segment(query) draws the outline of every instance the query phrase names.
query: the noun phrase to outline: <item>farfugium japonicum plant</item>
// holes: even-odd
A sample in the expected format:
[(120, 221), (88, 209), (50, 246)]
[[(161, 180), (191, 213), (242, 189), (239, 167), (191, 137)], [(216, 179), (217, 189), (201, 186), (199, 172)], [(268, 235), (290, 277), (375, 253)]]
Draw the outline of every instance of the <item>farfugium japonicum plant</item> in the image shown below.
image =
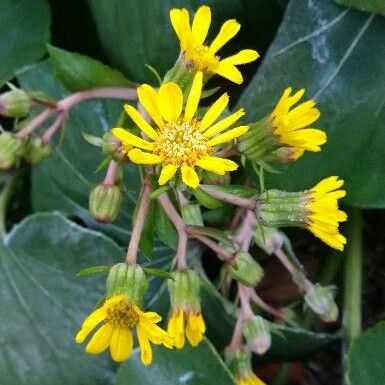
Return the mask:
[[(103, 227), (111, 229), (122, 211), (122, 202), (133, 181), (125, 179), (125, 171), (133, 170), (140, 175), (140, 191), (136, 198), (126, 256), (119, 262), (102, 270), (107, 273), (104, 292), (98, 302), (83, 310), (86, 314), (72, 339), (89, 355), (109, 354), (112, 360), (119, 363), (131, 360), (136, 349), (143, 365), (154, 365), (160, 351), (171, 351), (174, 356), (201, 349), (207, 337), (215, 335), (215, 328), (222, 322), (205, 302), (207, 287), (226, 305), (233, 329), (221, 351), (230, 376), (237, 385), (262, 385), (265, 377), (258, 375), (255, 363), (271, 350), (283, 324), (296, 325), (302, 308), (317, 315), (325, 322), (335, 322), (339, 316), (334, 287), (311, 281), (297, 258), (284, 231), (290, 226), (310, 234), (318, 244), (322, 243), (337, 251), (342, 251), (347, 242), (339, 227), (348, 217), (339, 204), (345, 195), (344, 182), (338, 175), (328, 175), (301, 191), (276, 189), (265, 176), (283, 164), (290, 165), (305, 156), (314, 156), (324, 148), (328, 138), (318, 121), (322, 112), (304, 88), (283, 84), (280, 94), (275, 95), (270, 112), (256, 120), (249, 118), (249, 110), (236, 103), (231, 94), (212, 84), (231, 84), (234, 89), (244, 82), (243, 66), (255, 66), (260, 56), (255, 47), (242, 47), (231, 53), (225, 46), (238, 35), (241, 25), (234, 19), (226, 20), (216, 31), (211, 24), (212, 9), (204, 4), (193, 11), (176, 7), (169, 10), (169, 25), (178, 44), (179, 53), (173, 65), (159, 79), (159, 84), (138, 84), (128, 87), (95, 88), (76, 92), (59, 100), (52, 100), (13, 86), (0, 96), (0, 115), (19, 120), (18, 130), (0, 132), (0, 170), (5, 171), (17, 168), (24, 159), (34, 165), (41, 164), (57, 150), (52, 139), (66, 124), (72, 107), (85, 100), (106, 98), (123, 100), (120, 118), (99, 137), (84, 133), (85, 140), (96, 146), (104, 162), (94, 167), (106, 174), (101, 182), (88, 188), (90, 216)], [(302, 298), (287, 308), (274, 308), (259, 295), (259, 286), (269, 273), (264, 269), (265, 261), (274, 258), (288, 271)], [(168, 250), (171, 262), (167, 269), (148, 268), (140, 252), (150, 227), (160, 229), (174, 236), (174, 251)], [(148, 298), (155, 275), (157, 280), (163, 280), (163, 293), (167, 307), (157, 309)], [(218, 261), (214, 279), (207, 271), (200, 258), (203, 252), (205, 260), (214, 255)], [(227, 214), (214, 224), (209, 218), (223, 208)], [(23, 120), (36, 105), (44, 108), (31, 119)]]

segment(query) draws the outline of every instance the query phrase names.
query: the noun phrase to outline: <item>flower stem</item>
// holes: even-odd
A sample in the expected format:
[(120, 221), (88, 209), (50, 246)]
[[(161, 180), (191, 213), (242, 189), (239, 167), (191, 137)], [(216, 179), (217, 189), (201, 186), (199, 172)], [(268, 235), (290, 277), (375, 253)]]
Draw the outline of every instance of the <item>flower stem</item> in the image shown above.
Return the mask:
[(8, 178), (0, 194), (0, 237), (4, 237), (6, 233), (6, 215), (7, 209), (13, 190), (14, 185), (16, 180), (15, 176)]
[(126, 260), (127, 264), (135, 265), (137, 258), (141, 236), (144, 226), (150, 202), (151, 183), (147, 178), (143, 182), (142, 190), (140, 196), (140, 201), (133, 227), (131, 236), (127, 251)]
[(48, 144), (50, 141), (55, 132), (59, 129), (67, 117), (68, 115), (66, 111), (60, 113), (52, 125), (46, 130), (42, 136), (42, 140), (44, 144)]
[(113, 160), (111, 160), (108, 166), (107, 172), (105, 177), (102, 183), (103, 185), (108, 187), (110, 186), (114, 186), (115, 184), (116, 179), (118, 170), (119, 170), (119, 164)]
[(347, 230), (349, 242), (346, 247), (345, 262), (345, 276), (344, 299), (344, 315), (345, 343), (347, 349), (356, 337), (360, 335), (361, 331), (361, 324), (362, 320), (361, 313), (362, 270), (362, 218), (360, 209), (351, 208), (349, 215), (349, 221), (347, 225)]

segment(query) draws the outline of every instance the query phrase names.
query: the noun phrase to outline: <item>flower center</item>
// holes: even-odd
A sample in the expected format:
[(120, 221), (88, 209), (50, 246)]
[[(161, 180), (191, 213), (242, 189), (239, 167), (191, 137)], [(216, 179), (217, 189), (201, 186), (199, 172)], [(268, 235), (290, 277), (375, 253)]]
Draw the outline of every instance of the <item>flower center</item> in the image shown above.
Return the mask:
[(167, 123), (161, 130), (155, 143), (153, 152), (162, 158), (162, 162), (166, 164), (173, 164), (177, 166), (185, 165), (194, 166), (199, 159), (211, 153), (211, 148), (207, 145), (206, 140), (203, 134), (199, 132), (199, 125), (198, 121), (194, 120), (190, 123), (180, 122)]
[(191, 67), (195, 68), (196, 70), (214, 72), (219, 63), (219, 58), (212, 53), (210, 51), (209, 47), (205, 45), (192, 45), (191, 49), (187, 49), (184, 53), (184, 60), (186, 67), (190, 68)]
[(132, 329), (138, 324), (139, 320), (139, 315), (131, 305), (124, 300), (122, 300), (112, 307), (107, 310), (107, 322), (111, 323), (113, 326)]

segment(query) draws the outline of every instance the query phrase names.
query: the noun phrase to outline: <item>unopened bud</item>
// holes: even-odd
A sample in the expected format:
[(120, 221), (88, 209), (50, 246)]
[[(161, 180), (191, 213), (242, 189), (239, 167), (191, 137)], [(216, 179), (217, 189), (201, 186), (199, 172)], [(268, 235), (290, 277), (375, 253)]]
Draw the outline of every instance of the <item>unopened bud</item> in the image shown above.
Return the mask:
[(45, 144), (40, 137), (32, 137), (27, 141), (24, 153), (24, 159), (28, 162), (33, 165), (37, 165), (43, 162), (47, 157), (51, 155), (52, 149), (49, 144)]
[(271, 346), (271, 337), (270, 328), (266, 320), (259, 316), (255, 316), (251, 319), (243, 320), (243, 334), (245, 338), (250, 349), (260, 355), (264, 354)]
[(305, 150), (295, 147), (281, 147), (272, 153), (266, 160), (267, 161), (277, 162), (280, 163), (284, 163), (284, 164), (293, 162), (300, 158), (303, 154)]
[(258, 225), (255, 229), (253, 235), (254, 240), (259, 247), (264, 250), (267, 254), (271, 255), (282, 247), (284, 243), (285, 235), (279, 230), (274, 228), (268, 227), (262, 225)]
[(128, 300), (140, 306), (142, 304), (149, 285), (143, 269), (138, 265), (129, 265), (125, 263), (118, 263), (111, 268), (106, 282), (107, 298), (115, 295), (124, 294), (128, 296)]
[(31, 101), (29, 95), (24, 91), (20, 89), (13, 89), (0, 95), (0, 115), (7, 117), (13, 118), (17, 118), (22, 117), (28, 114), (31, 106)]
[(215, 185), (229, 185), (231, 181), (231, 177), (230, 173), (226, 173), (223, 175), (219, 175), (204, 171), (202, 174), (202, 180), (204, 184)]
[(103, 136), (102, 149), (103, 153), (119, 163), (124, 162), (128, 162), (127, 152), (125, 148), (123, 147), (122, 142), (118, 139), (110, 132), (106, 132)]
[(25, 144), (23, 139), (18, 138), (14, 135), (12, 133), (4, 131), (0, 133), (0, 170), (3, 171), (7, 170), (13, 167), (18, 165), (23, 155), (24, 151)]
[(263, 270), (261, 266), (257, 263), (249, 253), (245, 252), (239, 252), (232, 261), (227, 264), (227, 270), (229, 275), (234, 279), (238, 281), (247, 286), (254, 287), (259, 283), (263, 276)]
[(106, 185), (100, 184), (93, 189), (90, 194), (89, 203), (89, 210), (93, 218), (102, 223), (110, 223), (114, 221), (117, 217), (119, 213), (121, 205), (122, 199), (122, 193), (120, 187), (116, 185)]
[(306, 293), (304, 298), (307, 305), (326, 322), (334, 322), (338, 317), (338, 309), (334, 301), (335, 291), (334, 287), (330, 286), (325, 287), (320, 285), (321, 284), (316, 284), (309, 289)]

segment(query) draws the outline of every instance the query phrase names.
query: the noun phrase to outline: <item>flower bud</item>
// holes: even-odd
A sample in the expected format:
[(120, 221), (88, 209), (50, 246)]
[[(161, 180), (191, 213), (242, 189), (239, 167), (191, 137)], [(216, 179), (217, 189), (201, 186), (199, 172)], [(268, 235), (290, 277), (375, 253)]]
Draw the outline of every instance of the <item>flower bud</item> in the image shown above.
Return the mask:
[(125, 148), (123, 147), (122, 142), (109, 132), (106, 132), (103, 136), (102, 149), (103, 153), (119, 163), (124, 162), (128, 162), (127, 152)]
[(12, 133), (4, 131), (0, 133), (0, 171), (4, 171), (18, 165), (23, 155), (25, 144), (23, 140), (13, 135)]
[(40, 137), (32, 137), (27, 141), (24, 153), (24, 159), (28, 162), (33, 165), (37, 165), (43, 162), (47, 157), (51, 155), (52, 149), (49, 144), (45, 144)]
[(107, 298), (115, 295), (124, 294), (127, 296), (129, 301), (138, 305), (141, 306), (148, 288), (148, 281), (142, 268), (138, 265), (129, 265), (125, 263), (118, 263), (111, 268), (107, 279), (106, 286), (107, 291), (106, 294)]
[(266, 227), (262, 225), (258, 225), (255, 229), (253, 235), (254, 240), (259, 247), (264, 250), (267, 254), (271, 255), (272, 254), (283, 246), (284, 242), (285, 236), (282, 232), (274, 228)]
[(260, 265), (256, 262), (250, 254), (246, 252), (239, 252), (232, 261), (227, 264), (227, 270), (229, 275), (234, 279), (238, 281), (247, 286), (255, 287), (259, 283), (263, 276), (263, 270)]
[(27, 115), (30, 109), (31, 105), (31, 101), (29, 96), (24, 90), (14, 88), (0, 95), (0, 115), (7, 117), (14, 118), (18, 118)]
[(309, 289), (306, 293), (304, 298), (307, 305), (326, 322), (333, 322), (337, 320), (338, 316), (338, 309), (335, 303), (334, 299), (335, 291), (334, 287), (330, 286), (325, 287), (320, 285), (321, 284), (316, 284)]
[(106, 185), (100, 184), (93, 189), (90, 194), (89, 203), (89, 210), (91, 214), (94, 219), (101, 223), (110, 223), (114, 221), (118, 216), (122, 200), (122, 195), (120, 187), (115, 185)]
[(202, 180), (204, 184), (215, 185), (229, 185), (231, 181), (231, 177), (230, 173), (226, 173), (223, 175), (219, 175), (204, 171), (202, 174)]
[[(185, 55), (181, 54), (174, 65), (165, 75), (163, 81), (164, 83), (169, 82), (173, 82), (177, 84), (181, 88), (184, 95), (188, 92), (191, 86), (196, 71), (193, 64), (188, 60), (186, 60)], [(206, 75), (205, 78), (209, 78)]]
[(243, 334), (245, 338), (250, 349), (260, 355), (264, 354), (271, 346), (271, 337), (270, 328), (267, 321), (260, 316), (255, 316), (251, 319), (247, 319), (243, 321)]

